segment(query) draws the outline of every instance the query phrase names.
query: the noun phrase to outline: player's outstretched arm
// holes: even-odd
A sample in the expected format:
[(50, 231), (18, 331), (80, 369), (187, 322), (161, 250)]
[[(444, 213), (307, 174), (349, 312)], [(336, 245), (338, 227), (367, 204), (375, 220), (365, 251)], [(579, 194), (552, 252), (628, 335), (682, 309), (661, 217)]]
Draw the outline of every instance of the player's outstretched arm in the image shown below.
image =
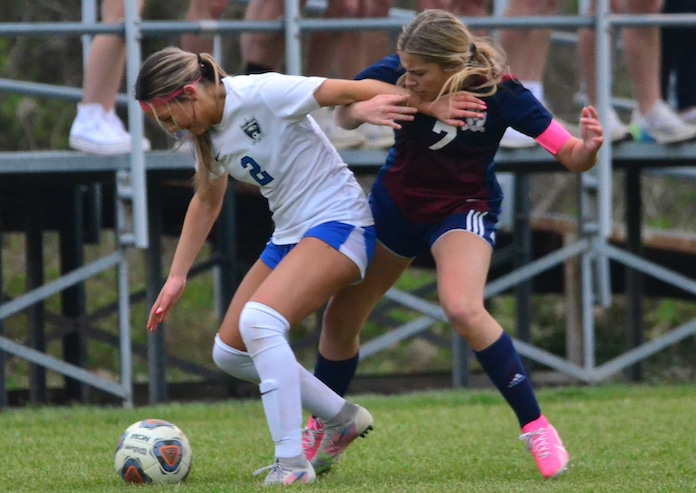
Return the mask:
[(165, 321), (170, 311), (178, 301), (183, 293), (186, 285), (187, 276), (175, 275), (170, 275), (167, 279), (150, 311), (146, 327), (148, 331), (155, 332), (158, 326)]
[(464, 118), (483, 118), (484, 116), (481, 112), (487, 109), (486, 103), (469, 92), (463, 91), (459, 91), (454, 93), (444, 95), (431, 102), (418, 102), (416, 105), (419, 111), (434, 117), (448, 125), (458, 127), (465, 125)]
[(600, 123), (596, 109), (591, 106), (587, 106), (582, 109), (580, 121), (581, 127), (582, 139), (572, 137), (561, 147), (556, 156), (557, 160), (569, 170), (577, 172), (583, 172), (589, 170), (596, 164), (598, 152), (603, 143), (603, 130)]
[(361, 101), (365, 101), (381, 94), (408, 95), (409, 91), (404, 88), (372, 79), (355, 80), (337, 79), (327, 79), (314, 91), (314, 99), (322, 106), (333, 106), (350, 105)]
[(210, 232), (220, 212), (229, 177), (225, 175), (212, 181), (204, 195), (197, 191), (191, 200), (185, 216), (181, 234), (173, 258), (169, 275), (166, 281), (150, 311), (146, 327), (148, 331), (154, 332), (160, 323), (164, 322), (173, 307), (178, 301), (184, 290), (188, 273)]
[(411, 121), (415, 112), (422, 112), (436, 118), (449, 125), (458, 126), (464, 125), (464, 118), (482, 118), (481, 111), (486, 110), (486, 103), (469, 93), (461, 91), (454, 94), (443, 96), (434, 101), (422, 101), (416, 96), (412, 94), (397, 96), (380, 95), (368, 100), (345, 106), (338, 106), (334, 112), (335, 122), (341, 127), (347, 129), (353, 129), (363, 123), (371, 123), (377, 125), (385, 125), (397, 129), (401, 128), (397, 121)]
[(398, 121), (409, 121), (413, 120), (413, 115), (418, 111), (415, 107), (407, 106), (409, 94), (382, 94), (365, 101), (346, 106), (338, 106), (334, 111), (334, 118), (338, 126), (347, 129), (353, 129), (364, 123), (387, 126), (397, 129), (402, 128)]

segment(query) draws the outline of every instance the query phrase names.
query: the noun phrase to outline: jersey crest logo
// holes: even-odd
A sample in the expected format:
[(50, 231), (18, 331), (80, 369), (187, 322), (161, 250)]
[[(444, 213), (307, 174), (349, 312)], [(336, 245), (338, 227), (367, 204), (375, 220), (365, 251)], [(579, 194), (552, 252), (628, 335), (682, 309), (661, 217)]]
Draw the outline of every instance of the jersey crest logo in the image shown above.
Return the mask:
[(256, 118), (252, 115), (250, 119), (245, 118), (244, 123), (240, 127), (248, 137), (252, 139), (255, 143), (261, 141), (262, 137), (262, 133), (261, 128)]
[(464, 119), (465, 123), (466, 124), (459, 128), (463, 131), (481, 132), (485, 132), (485, 124), (487, 117), (487, 112), (483, 112), (483, 118), (478, 118), (468, 117)]

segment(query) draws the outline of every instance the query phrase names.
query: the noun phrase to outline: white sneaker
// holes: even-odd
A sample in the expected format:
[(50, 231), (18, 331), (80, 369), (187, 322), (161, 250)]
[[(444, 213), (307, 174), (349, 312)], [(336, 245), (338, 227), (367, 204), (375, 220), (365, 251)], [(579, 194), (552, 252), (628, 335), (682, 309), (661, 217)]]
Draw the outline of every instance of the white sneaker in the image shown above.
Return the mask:
[(696, 107), (690, 107), (684, 110), (683, 110), (679, 113), (679, 117), (685, 122), (691, 124), (696, 124)]
[(333, 119), (332, 110), (327, 107), (323, 107), (311, 113), (311, 115), (337, 150), (358, 148), (362, 146), (365, 141), (362, 135), (358, 132), (354, 130), (346, 130), (341, 128), (336, 125)]
[(363, 149), (390, 149), (394, 143), (394, 132), (392, 128), (387, 126), (363, 123), (357, 130), (364, 139)]
[[(88, 104), (78, 104), (77, 115), (70, 129), (69, 144), (71, 148), (88, 153), (110, 155), (130, 152), (131, 146), (131, 135), (124, 129), (123, 124), (114, 112), (105, 112), (102, 106), (96, 102)], [(146, 151), (151, 148), (149, 140), (145, 139), (142, 144)]]
[(508, 126), (500, 142), (500, 147), (514, 149), (530, 148), (536, 145), (536, 141), (532, 138)]
[(645, 115), (641, 115), (638, 110), (634, 110), (631, 127), (635, 141), (652, 141), (662, 144), (668, 144), (680, 142), (692, 139), (696, 137), (696, 126), (684, 122), (669, 106), (666, 102), (659, 99)]
[(611, 143), (615, 143), (631, 139), (632, 135), (630, 128), (621, 121), (615, 109), (611, 108), (608, 114), (608, 125), (607, 134), (609, 135)]
[[(127, 131), (121, 119), (117, 116), (114, 108), (105, 113), (106, 120), (117, 133), (121, 135), (130, 139), (130, 135)], [(149, 140), (144, 135), (142, 138), (142, 146), (144, 151), (151, 151), (151, 144)]]

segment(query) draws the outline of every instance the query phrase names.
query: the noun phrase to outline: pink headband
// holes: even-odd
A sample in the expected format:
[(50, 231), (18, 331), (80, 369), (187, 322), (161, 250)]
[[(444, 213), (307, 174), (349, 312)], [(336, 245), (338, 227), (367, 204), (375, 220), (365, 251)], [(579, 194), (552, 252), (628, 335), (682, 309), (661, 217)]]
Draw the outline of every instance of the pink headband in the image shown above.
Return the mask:
[[(164, 96), (156, 97), (149, 101), (140, 101), (139, 104), (143, 110), (147, 110), (161, 106), (170, 102), (184, 92), (184, 86)], [(198, 82), (202, 79), (202, 75), (198, 78), (189, 84), (194, 84)]]

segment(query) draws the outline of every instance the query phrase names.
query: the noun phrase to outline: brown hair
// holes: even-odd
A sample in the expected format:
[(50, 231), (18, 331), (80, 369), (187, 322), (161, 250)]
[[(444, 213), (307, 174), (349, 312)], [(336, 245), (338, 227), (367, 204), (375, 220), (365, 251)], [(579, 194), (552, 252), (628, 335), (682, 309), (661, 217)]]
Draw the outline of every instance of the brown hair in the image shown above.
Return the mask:
[(489, 96), (495, 93), (502, 78), (503, 65), (505, 60), (504, 52), (491, 39), (475, 37), (457, 17), (446, 11), (438, 9), (429, 9), (418, 14), (413, 21), (403, 27), (397, 41), (397, 52), (421, 57), (427, 63), (438, 63), (444, 70), (454, 72), (441, 89), (440, 95), (461, 90), (471, 91), (479, 96)]
[[(198, 81), (206, 88), (216, 88), (220, 83), (220, 79), (228, 75), (217, 63), (212, 56), (206, 53), (196, 54), (184, 51), (176, 47), (167, 47), (149, 56), (142, 64), (135, 85), (135, 97), (142, 105), (167, 104), (179, 104), (186, 99), (185, 93), (178, 93), (183, 86)], [(194, 135), (190, 137), (195, 146), (199, 164), (194, 180), (194, 184), (197, 190), (204, 192), (208, 184), (213, 161), (212, 145), (209, 132), (198, 135)]]

